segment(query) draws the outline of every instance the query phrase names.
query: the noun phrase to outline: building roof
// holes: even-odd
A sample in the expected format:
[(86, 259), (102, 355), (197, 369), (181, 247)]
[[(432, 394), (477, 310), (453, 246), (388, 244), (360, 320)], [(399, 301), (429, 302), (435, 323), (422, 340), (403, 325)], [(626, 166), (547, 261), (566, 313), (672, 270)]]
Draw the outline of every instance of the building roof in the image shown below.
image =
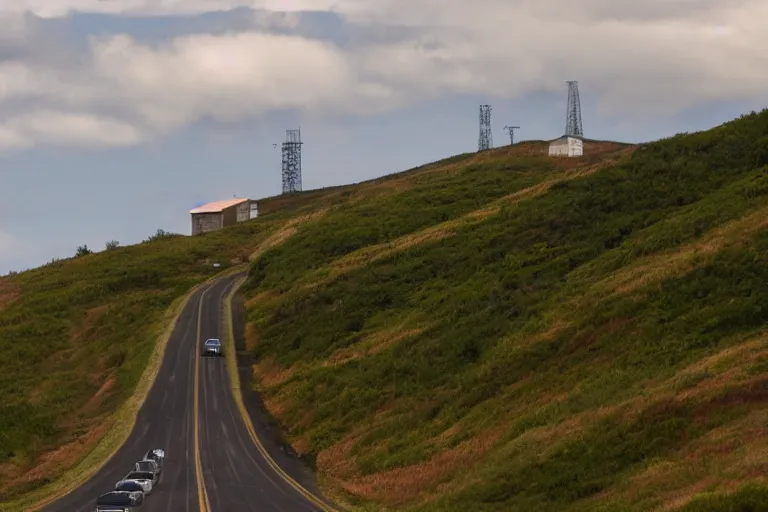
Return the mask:
[(549, 143), (561, 141), (569, 139), (574, 139), (584, 141), (584, 138), (580, 136), (572, 135), (562, 135), (559, 137), (548, 142), (551, 142)]
[(190, 210), (190, 214), (209, 213), (218, 213), (228, 208), (242, 203), (249, 200), (246, 198), (233, 198), (235, 199), (224, 200), (220, 201), (212, 202)]

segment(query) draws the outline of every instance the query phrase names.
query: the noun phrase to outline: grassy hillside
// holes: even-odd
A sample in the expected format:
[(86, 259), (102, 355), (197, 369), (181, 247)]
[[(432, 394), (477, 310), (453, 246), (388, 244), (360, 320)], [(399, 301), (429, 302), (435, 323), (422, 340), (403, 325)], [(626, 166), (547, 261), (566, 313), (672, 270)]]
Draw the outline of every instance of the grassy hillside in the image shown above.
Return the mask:
[(273, 224), (267, 221), (242, 226), (195, 239), (177, 236), (159, 239), (142, 244), (54, 262), (38, 269), (0, 278), (0, 421), (0, 503), (45, 485), (81, 459), (112, 426), (112, 414), (133, 392), (161, 331), (164, 313), (174, 300), (214, 273), (213, 262), (218, 262), (225, 268), (244, 260), (269, 234)]
[(0, 503), (42, 486), (82, 459), (110, 427), (113, 414), (135, 389), (162, 327), (164, 311), (180, 296), (213, 273), (212, 261), (229, 265), (252, 258), (250, 277), (243, 291), (247, 301), (246, 347), (256, 356), (255, 383), (295, 450), (316, 468), (325, 487), (342, 500), (370, 510), (480, 511), (541, 510), (647, 510), (656, 507), (694, 511), (728, 511), (766, 501), (768, 398), (768, 291), (768, 111), (750, 115), (712, 130), (635, 147), (600, 141), (587, 142), (584, 159), (549, 159), (544, 142), (530, 142), (478, 154), (466, 154), (364, 183), (261, 200), (259, 219), (198, 238), (174, 237), (63, 261), (0, 280)]
[[(656, 507), (680, 508), (702, 492), (731, 493), (747, 484), (764, 482), (768, 465), (768, 333), (768, 114), (765, 110), (702, 133), (680, 135), (632, 150), (597, 146), (585, 160), (552, 161), (532, 146), (474, 155), (381, 182), (381, 193), (355, 202), (355, 190), (346, 191), (351, 200), (283, 234), (281, 242), (254, 261), (245, 291), (248, 301), (247, 345), (260, 362), (253, 371), (270, 411), (284, 426), (295, 449), (315, 464), (326, 485), (339, 490), (349, 502), (409, 510), (646, 510)], [(721, 502), (716, 497), (688, 505), (690, 510), (737, 510), (722, 504), (768, 498), (759, 486)]]

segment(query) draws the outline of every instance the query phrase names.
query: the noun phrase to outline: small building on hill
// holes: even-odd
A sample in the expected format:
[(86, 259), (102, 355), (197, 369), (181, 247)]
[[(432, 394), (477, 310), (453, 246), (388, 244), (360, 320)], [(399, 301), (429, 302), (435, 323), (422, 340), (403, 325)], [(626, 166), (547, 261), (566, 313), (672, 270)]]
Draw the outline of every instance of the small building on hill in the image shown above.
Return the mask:
[(215, 230), (254, 218), (258, 213), (258, 207), (256, 202), (245, 198), (234, 198), (234, 199), (212, 202), (190, 210), (192, 225), (192, 236)]
[(581, 138), (570, 136), (564, 136), (550, 142), (549, 147), (549, 156), (564, 157), (578, 157), (583, 156), (583, 141)]

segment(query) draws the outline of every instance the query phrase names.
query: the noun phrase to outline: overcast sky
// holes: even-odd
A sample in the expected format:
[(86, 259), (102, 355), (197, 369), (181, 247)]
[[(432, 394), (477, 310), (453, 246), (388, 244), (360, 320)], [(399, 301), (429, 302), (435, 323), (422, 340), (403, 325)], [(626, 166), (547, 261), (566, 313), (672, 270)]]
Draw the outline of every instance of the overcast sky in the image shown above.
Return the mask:
[(491, 103), (494, 145), (506, 143), (505, 125), (521, 125), (517, 138), (551, 139), (565, 130), (566, 80), (579, 80), (586, 137), (638, 142), (706, 128), (768, 105), (767, 0), (471, 0), (0, 0), (0, 273), (37, 266), (55, 257), (71, 256), (82, 243), (100, 251), (108, 239), (134, 244), (159, 229), (190, 233), (189, 209), (203, 202), (239, 196), (261, 198), (281, 191), (279, 144), (288, 128), (302, 127), (304, 189), (361, 181), (477, 148), (479, 103)]

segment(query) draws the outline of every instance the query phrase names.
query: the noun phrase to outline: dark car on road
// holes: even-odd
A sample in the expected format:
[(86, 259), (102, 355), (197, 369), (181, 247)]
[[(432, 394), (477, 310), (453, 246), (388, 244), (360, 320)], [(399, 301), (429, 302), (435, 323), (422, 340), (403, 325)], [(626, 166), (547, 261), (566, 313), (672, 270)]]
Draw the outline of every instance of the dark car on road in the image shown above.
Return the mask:
[(97, 498), (96, 507), (96, 512), (131, 512), (140, 508), (144, 500), (144, 494), (140, 492), (124, 491), (112, 491), (103, 494)]
[(131, 471), (120, 481), (134, 481), (140, 484), (144, 489), (144, 494), (151, 494), (157, 481), (157, 476), (154, 472), (148, 471)]
[(221, 343), (219, 339), (209, 339), (205, 341), (202, 356), (208, 356), (210, 355), (218, 357), (222, 356), (222, 348)]
[(143, 495), (145, 494), (144, 489), (142, 485), (135, 481), (129, 480), (124, 480), (119, 482), (115, 486), (115, 491), (132, 492), (137, 492)]

